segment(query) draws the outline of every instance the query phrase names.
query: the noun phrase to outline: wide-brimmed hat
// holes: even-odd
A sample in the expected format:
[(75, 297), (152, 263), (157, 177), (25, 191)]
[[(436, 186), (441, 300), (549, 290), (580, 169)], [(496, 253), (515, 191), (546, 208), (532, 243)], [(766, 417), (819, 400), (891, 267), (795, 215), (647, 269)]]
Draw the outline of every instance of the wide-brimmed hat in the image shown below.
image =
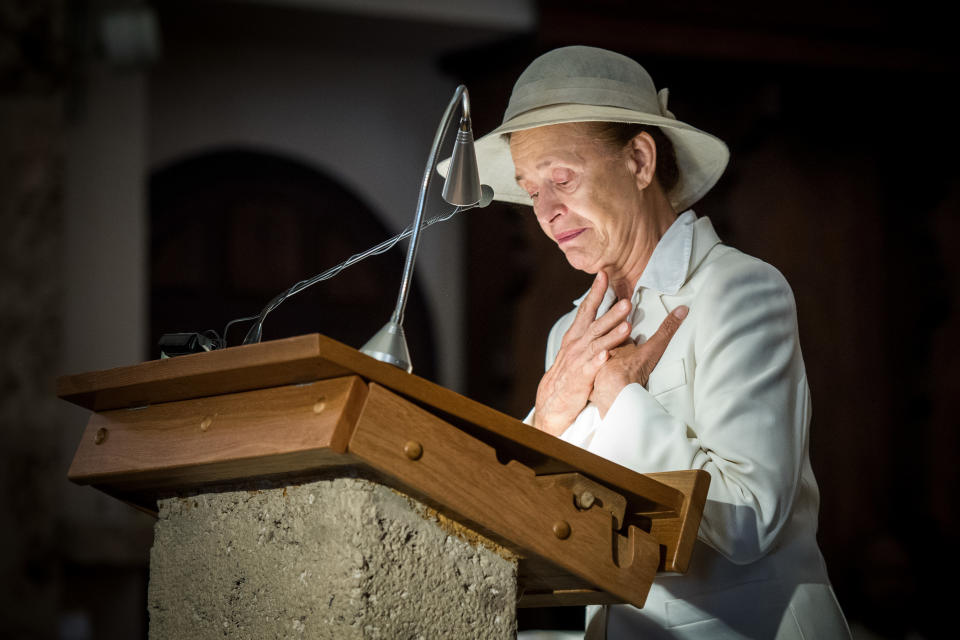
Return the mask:
[[(730, 154), (724, 141), (676, 119), (667, 108), (667, 90), (663, 89), (658, 93), (650, 76), (641, 65), (626, 56), (606, 50), (583, 46), (570, 46), (553, 50), (535, 59), (520, 76), (515, 84), (501, 125), (475, 142), (481, 182), (492, 186), (497, 200), (532, 206), (531, 197), (515, 182), (515, 172), (506, 133), (555, 124), (592, 121), (645, 124), (659, 127), (673, 142), (680, 176), (678, 183), (667, 195), (676, 211), (681, 212), (689, 208), (715, 184), (726, 167)], [(445, 174), (445, 162), (440, 171)]]

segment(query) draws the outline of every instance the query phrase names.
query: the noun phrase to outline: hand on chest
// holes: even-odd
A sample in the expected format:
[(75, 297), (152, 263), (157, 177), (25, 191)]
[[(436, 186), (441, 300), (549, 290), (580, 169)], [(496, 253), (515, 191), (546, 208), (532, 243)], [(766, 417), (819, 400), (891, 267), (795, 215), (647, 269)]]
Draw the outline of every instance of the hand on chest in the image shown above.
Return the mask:
[[(687, 382), (688, 352), (692, 339), (694, 326), (697, 316), (691, 310), (670, 341), (659, 362), (652, 372), (646, 386), (652, 394), (662, 393), (676, 388)], [(630, 319), (632, 327), (631, 337), (637, 345), (642, 344), (655, 334), (671, 311), (677, 307), (689, 303), (677, 296), (665, 296), (653, 290), (641, 288), (634, 295), (631, 301), (634, 307)]]

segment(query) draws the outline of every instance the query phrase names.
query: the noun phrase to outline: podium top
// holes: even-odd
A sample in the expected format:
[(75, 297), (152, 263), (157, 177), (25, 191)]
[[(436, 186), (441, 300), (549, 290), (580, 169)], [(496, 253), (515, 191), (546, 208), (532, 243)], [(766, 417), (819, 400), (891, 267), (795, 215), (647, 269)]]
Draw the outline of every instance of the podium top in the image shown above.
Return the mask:
[(309, 335), (59, 378), (58, 396), (93, 411), (68, 476), (74, 481), (93, 486), (147, 510), (162, 496), (242, 482), (301, 478), (344, 465), (372, 473), (391, 486), (414, 497), (518, 555), (518, 581), (525, 591), (520, 606), (628, 602), (642, 607), (656, 570), (685, 572), (694, 545), (710, 478), (703, 469), (641, 474), (569, 444), (470, 399), (320, 335)]
[(348, 346), (319, 334), (309, 334), (291, 338), (148, 362), (137, 365), (60, 377), (57, 382), (57, 396), (95, 412), (145, 406), (355, 375), (383, 386), (494, 447), (503, 463), (513, 459), (543, 475), (576, 472), (621, 492), (628, 501), (645, 512), (679, 511), (685, 496), (679, 490), (616, 464), (533, 428), (513, 418), (434, 383), (367, 356)]

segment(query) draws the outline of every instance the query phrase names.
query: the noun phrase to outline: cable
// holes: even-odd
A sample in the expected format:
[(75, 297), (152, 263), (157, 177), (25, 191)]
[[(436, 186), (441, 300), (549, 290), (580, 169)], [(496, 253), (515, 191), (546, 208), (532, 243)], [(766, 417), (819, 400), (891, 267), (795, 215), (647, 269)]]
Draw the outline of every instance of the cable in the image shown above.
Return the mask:
[[(261, 339), (263, 323), (267, 315), (275, 309), (288, 298), (319, 282), (329, 279), (337, 275), (347, 268), (371, 256), (381, 254), (391, 249), (400, 241), (412, 235), (414, 225), (410, 224), (405, 230), (391, 238), (365, 251), (354, 255), (337, 265), (315, 276), (298, 282), (272, 299), (257, 316), (251, 316), (237, 319), (230, 321), (224, 331), (222, 342), (226, 347), (226, 331), (233, 324), (246, 321), (256, 320), (255, 324), (249, 329), (242, 344), (258, 343)], [(421, 230), (436, 223), (448, 220), (460, 212), (479, 206), (485, 206), (490, 203), (488, 198), (485, 204), (481, 203), (464, 207), (458, 206), (452, 211), (446, 214), (440, 214), (422, 223)]]
[(221, 348), (225, 348), (227, 345), (227, 338), (228, 332), (231, 326), (238, 323), (250, 321), (255, 320), (260, 316), (255, 315), (234, 319), (232, 320), (225, 325), (222, 336), (221, 343)]

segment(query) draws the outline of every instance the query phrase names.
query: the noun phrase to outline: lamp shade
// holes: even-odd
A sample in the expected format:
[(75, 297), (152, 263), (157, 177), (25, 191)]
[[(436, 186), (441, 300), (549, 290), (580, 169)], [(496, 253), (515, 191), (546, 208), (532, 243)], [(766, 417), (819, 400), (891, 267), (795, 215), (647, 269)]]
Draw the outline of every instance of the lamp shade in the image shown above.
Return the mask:
[(472, 131), (468, 121), (462, 121), (461, 126), (458, 130), (448, 171), (442, 193), (443, 200), (451, 204), (461, 206), (467, 206), (475, 204), (481, 200), (481, 187)]

